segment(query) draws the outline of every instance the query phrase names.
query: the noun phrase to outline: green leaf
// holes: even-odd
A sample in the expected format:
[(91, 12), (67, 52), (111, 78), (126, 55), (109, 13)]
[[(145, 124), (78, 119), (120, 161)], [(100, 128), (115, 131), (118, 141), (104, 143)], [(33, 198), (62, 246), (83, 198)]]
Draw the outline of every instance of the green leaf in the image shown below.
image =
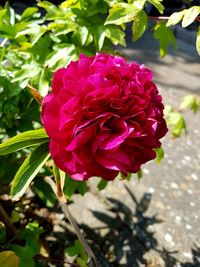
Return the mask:
[(160, 45), (160, 56), (163, 57), (165, 56), (168, 50), (169, 45), (172, 43), (175, 49), (176, 45), (176, 39), (173, 32), (170, 28), (166, 27), (166, 24), (162, 22), (161, 22), (157, 24), (156, 24), (154, 28), (154, 38), (158, 40)]
[(184, 117), (180, 113), (176, 112), (171, 112), (168, 116), (167, 121), (166, 119), (167, 125), (171, 125), (172, 127), (171, 132), (174, 137), (180, 137), (180, 136), (183, 130), (184, 131), (186, 132), (186, 126)]
[(148, 17), (145, 11), (143, 10), (141, 10), (137, 15), (134, 20), (133, 24), (132, 25), (133, 36), (132, 40), (135, 41), (141, 37), (145, 31), (147, 27), (148, 23)]
[(83, 246), (82, 245), (79, 240), (77, 240), (75, 241), (73, 246), (69, 247), (65, 250), (68, 255), (72, 257), (74, 256), (76, 257), (76, 261), (78, 264), (78, 266), (82, 267), (86, 267), (88, 266), (87, 261), (88, 263), (88, 257), (85, 251)]
[(156, 155), (156, 162), (158, 163), (162, 162), (161, 161), (164, 157), (164, 151), (162, 147), (158, 148), (155, 149)]
[(29, 7), (26, 9), (25, 10), (22, 14), (21, 17), (21, 19), (26, 19), (30, 17), (35, 14), (38, 10), (38, 8), (36, 7)]
[(17, 256), (16, 255), (13, 251), (4, 251), (0, 253), (0, 266), (9, 267), (17, 267), (19, 266), (19, 262), (20, 258)]
[(45, 63), (45, 66), (48, 66), (49, 68), (53, 68), (55, 69), (62, 66), (63, 67), (67, 65), (70, 61), (75, 59), (76, 55), (75, 54), (75, 46), (72, 44), (64, 44), (62, 45), (58, 45), (54, 46), (54, 49), (55, 51), (51, 53), (48, 57), (48, 58)]
[(36, 222), (32, 222), (27, 224), (25, 229), (24, 229), (20, 235), (20, 239), (26, 240), (25, 241), (25, 245), (23, 246), (21, 246), (17, 244), (13, 244), (12, 247), (13, 251), (17, 254), (16, 255), (20, 257), (20, 263), (18, 267), (23, 267), (27, 266), (29, 267), (33, 267), (37, 266), (35, 264), (34, 256), (38, 255), (41, 247), (39, 240), (39, 236), (43, 233), (43, 228), (39, 226), (40, 225)]
[(46, 144), (42, 144), (35, 149), (25, 160), (17, 172), (12, 183), (11, 188), (11, 195), (13, 199), (14, 200), (18, 200), (24, 193), (32, 181), (38, 173), (48, 159), (50, 155), (49, 154), (49, 148), (48, 144), (44, 143)]
[(33, 130), (32, 130), (21, 133), (9, 139), (0, 145), (0, 155), (6, 155), (14, 152), (24, 148), (37, 145), (42, 143), (46, 143), (49, 142), (49, 138), (46, 133), (44, 128), (39, 129)]
[(151, 4), (155, 6), (160, 13), (162, 14), (164, 10), (164, 7), (161, 2), (163, 1), (161, 0), (148, 0)]
[(141, 168), (137, 173), (137, 177), (139, 181), (143, 176), (143, 173)]
[(33, 190), (40, 199), (45, 203), (46, 207), (51, 208), (53, 208), (57, 202), (57, 198), (54, 192), (49, 184), (42, 179), (40, 177), (38, 180), (37, 178), (34, 182)]
[(84, 46), (87, 40), (89, 32), (87, 27), (85, 26), (80, 26), (79, 28), (78, 26), (78, 31), (77, 31), (80, 41), (81, 45)]
[(42, 97), (46, 96), (50, 87), (49, 80), (50, 82), (50, 76), (49, 69), (45, 68), (41, 70), (41, 72), (39, 80), (38, 88), (40, 93)]
[(181, 101), (180, 107), (178, 108), (182, 109), (191, 108), (189, 109), (193, 110), (194, 113), (198, 111), (200, 104), (199, 98), (194, 96), (195, 95), (188, 95), (184, 97), (183, 97)]
[(101, 190), (105, 189), (106, 185), (107, 186), (108, 183), (109, 182), (103, 179), (101, 179), (97, 186), (98, 189)]
[(118, 45), (119, 44), (123, 46), (126, 46), (125, 35), (125, 33), (120, 29), (116, 26), (114, 25), (108, 25), (106, 28), (105, 33), (107, 38), (111, 40), (114, 45)]
[(32, 25), (33, 24), (29, 25), (28, 26), (25, 30), (21, 30), (23, 31), (17, 33), (16, 38), (21, 37), (19, 36), (29, 35), (30, 37), (30, 42), (32, 45), (36, 44), (36, 43), (47, 30), (47, 27), (44, 25), (41, 26), (36, 24)]
[(197, 33), (196, 46), (197, 51), (200, 56), (200, 27), (199, 25)]
[(105, 36), (106, 38), (105, 26), (103, 25), (97, 25), (99, 26), (95, 26), (93, 29), (94, 41), (97, 48), (97, 51), (100, 51), (102, 48), (104, 44)]
[(200, 11), (200, 6), (194, 6), (186, 10), (182, 21), (182, 27), (184, 28), (188, 26), (192, 23), (193, 23), (197, 16), (199, 15)]
[(169, 26), (178, 24), (182, 19), (184, 15), (186, 10), (181, 10), (183, 11), (173, 13), (169, 18), (167, 23), (166, 26), (169, 27)]
[(82, 195), (84, 195), (88, 190), (88, 189), (87, 185), (85, 181), (78, 181), (71, 179), (67, 174), (65, 180), (64, 192), (66, 196), (66, 197), (70, 199), (75, 192), (77, 192), (81, 194)]
[(138, 7), (133, 4), (121, 3), (120, 3), (112, 6), (112, 7), (109, 11), (109, 15), (106, 20), (105, 25), (110, 24), (121, 25), (121, 24), (129, 22), (133, 20), (140, 10)]

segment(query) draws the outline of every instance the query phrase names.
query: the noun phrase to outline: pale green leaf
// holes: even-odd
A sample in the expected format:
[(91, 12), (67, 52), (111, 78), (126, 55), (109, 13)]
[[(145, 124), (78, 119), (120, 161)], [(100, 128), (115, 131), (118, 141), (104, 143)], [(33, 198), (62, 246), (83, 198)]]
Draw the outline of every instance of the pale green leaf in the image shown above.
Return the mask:
[(21, 17), (21, 19), (25, 19), (30, 17), (35, 14), (38, 10), (38, 8), (36, 7), (29, 7), (26, 9), (25, 10), (22, 14)]
[(162, 14), (164, 10), (164, 6), (162, 4), (162, 0), (148, 0), (151, 4), (155, 6), (160, 13)]
[(183, 11), (173, 13), (169, 18), (167, 24), (166, 23), (167, 28), (169, 26), (178, 24), (182, 19), (184, 15), (186, 10), (181, 10)]
[(137, 15), (134, 20), (134, 21), (132, 25), (133, 36), (132, 40), (135, 41), (141, 37), (145, 31), (147, 27), (148, 21), (148, 17), (145, 11), (143, 10), (141, 10)]
[(43, 127), (40, 129), (32, 130), (21, 133), (9, 139), (0, 145), (0, 155), (6, 155), (14, 152), (24, 148), (37, 145), (42, 143), (46, 143), (49, 141), (49, 137), (47, 135)]
[(178, 112), (171, 112), (168, 116), (167, 121), (166, 119), (167, 125), (172, 126), (171, 132), (174, 137), (179, 137), (181, 135), (182, 131), (185, 131), (186, 133), (186, 126), (184, 117)]
[(198, 111), (200, 104), (198, 100), (199, 100), (197, 96), (196, 98), (194, 95), (188, 95), (184, 97), (183, 97), (181, 101), (180, 107), (179, 107), (182, 111), (182, 109), (191, 108), (189, 109), (193, 110), (194, 113)]
[(113, 24), (118, 25), (129, 22), (133, 20), (140, 10), (138, 7), (133, 4), (121, 3), (119, 4), (113, 5), (109, 12), (109, 15), (106, 20), (105, 25), (108, 24)]
[(28, 156), (20, 167), (15, 176), (11, 186), (11, 195), (13, 199), (14, 200), (18, 200), (25, 192), (29, 186), (32, 181), (41, 169), (50, 156), (49, 151), (49, 145), (45, 143), (46, 144), (42, 144), (39, 146)]
[(188, 26), (192, 23), (193, 23), (197, 16), (199, 15), (200, 11), (200, 6), (194, 6), (186, 10), (182, 21), (182, 27), (184, 27), (184, 28)]

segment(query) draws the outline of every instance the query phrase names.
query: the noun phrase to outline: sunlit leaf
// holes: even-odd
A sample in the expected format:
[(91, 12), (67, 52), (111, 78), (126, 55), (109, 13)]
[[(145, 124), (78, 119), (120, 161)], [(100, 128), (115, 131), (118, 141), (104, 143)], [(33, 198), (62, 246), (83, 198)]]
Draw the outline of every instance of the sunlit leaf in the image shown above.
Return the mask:
[(181, 10), (183, 11), (173, 13), (169, 18), (167, 24), (166, 23), (167, 28), (169, 26), (178, 24), (182, 19), (184, 15), (186, 10)]
[(162, 14), (164, 10), (164, 6), (162, 5), (162, 1), (164, 0), (148, 0), (151, 4), (155, 6), (160, 13)]
[(161, 161), (164, 157), (164, 151), (162, 147), (158, 148), (155, 149), (156, 155), (156, 160), (159, 164)]
[(132, 25), (133, 36), (132, 40), (135, 41), (141, 37), (145, 31), (147, 27), (148, 21), (148, 17), (145, 11), (143, 10), (141, 10), (137, 15), (134, 20), (134, 21)]
[(42, 143), (46, 143), (49, 142), (49, 138), (46, 133), (43, 127), (40, 129), (32, 130), (21, 133), (9, 139), (1, 144), (0, 145), (0, 155), (6, 155), (14, 152), (24, 148), (37, 145)]
[(182, 21), (182, 27), (184, 27), (184, 28), (188, 26), (192, 23), (193, 23), (197, 16), (199, 15), (200, 11), (200, 6), (194, 6), (186, 10)]
[(4, 251), (0, 253), (0, 266), (9, 267), (19, 267), (19, 262), (20, 258), (17, 256), (16, 255), (13, 251)]
[(122, 3), (112, 6), (109, 12), (109, 15), (106, 20), (105, 25), (109, 24), (113, 24), (118, 25), (129, 22), (133, 20), (140, 10), (138, 7), (132, 4)]

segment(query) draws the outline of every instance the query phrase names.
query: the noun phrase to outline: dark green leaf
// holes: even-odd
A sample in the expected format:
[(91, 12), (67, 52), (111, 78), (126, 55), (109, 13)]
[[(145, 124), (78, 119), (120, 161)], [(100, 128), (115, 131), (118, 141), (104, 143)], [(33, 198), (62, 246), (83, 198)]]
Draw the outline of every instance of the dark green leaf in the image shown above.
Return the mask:
[(11, 188), (11, 195), (13, 199), (14, 200), (18, 200), (24, 193), (29, 186), (32, 181), (38, 173), (48, 159), (50, 155), (49, 154), (49, 148), (48, 144), (43, 144), (39, 146), (25, 159), (25, 160), (17, 172), (12, 183)]
[(70, 199), (75, 192), (80, 193), (82, 195), (84, 195), (88, 190), (88, 189), (87, 185), (85, 181), (77, 181), (72, 179), (68, 176), (66, 175), (64, 190), (64, 192), (66, 196), (66, 197)]
[(101, 179), (97, 186), (99, 190), (103, 190), (107, 185), (108, 181), (107, 181), (103, 179)]
[(55, 205), (57, 201), (57, 198), (54, 192), (49, 184), (45, 182), (42, 178), (39, 178), (34, 181), (34, 183), (33, 190), (40, 199), (45, 203), (46, 207), (51, 208), (53, 208)]
[(15, 244), (12, 245), (12, 248), (16, 255), (20, 257), (20, 263), (18, 267), (26, 267), (24, 266), (31, 267), (35, 267), (35, 263), (34, 256), (37, 256), (35, 255), (39, 254), (40, 248), (39, 237), (43, 231), (43, 230), (36, 221), (31, 223), (27, 224), (25, 229), (24, 229), (20, 235), (20, 239), (21, 239), (25, 240), (25, 244), (26, 245), (22, 246)]
[(32, 130), (25, 132), (19, 134), (9, 139), (0, 145), (0, 155), (6, 155), (14, 152), (21, 149), (28, 147), (37, 145), (42, 143), (46, 143), (49, 142), (49, 138), (46, 133), (43, 127), (40, 129)]

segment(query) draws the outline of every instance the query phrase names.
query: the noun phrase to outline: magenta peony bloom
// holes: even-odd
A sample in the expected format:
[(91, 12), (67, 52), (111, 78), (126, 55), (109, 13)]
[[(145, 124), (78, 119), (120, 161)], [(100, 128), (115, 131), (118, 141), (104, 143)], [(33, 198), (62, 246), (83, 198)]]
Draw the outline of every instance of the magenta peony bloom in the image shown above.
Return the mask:
[(55, 72), (52, 84), (52, 93), (47, 95), (44, 99), (42, 107), (42, 121), (47, 133), (50, 138), (50, 149), (51, 155), (56, 165), (62, 170), (67, 173), (75, 180), (85, 180), (93, 176), (99, 176), (107, 180), (112, 180), (121, 172), (125, 175), (139, 171), (142, 164), (150, 160), (154, 159), (156, 155), (154, 149), (161, 146), (159, 139), (165, 135), (167, 131), (166, 123), (163, 117), (163, 107), (162, 100), (155, 85), (152, 81), (152, 72), (142, 65), (140, 66), (133, 62), (128, 64), (122, 57), (104, 54), (98, 54), (90, 57), (82, 55), (78, 61), (70, 63), (67, 68), (62, 68)]

